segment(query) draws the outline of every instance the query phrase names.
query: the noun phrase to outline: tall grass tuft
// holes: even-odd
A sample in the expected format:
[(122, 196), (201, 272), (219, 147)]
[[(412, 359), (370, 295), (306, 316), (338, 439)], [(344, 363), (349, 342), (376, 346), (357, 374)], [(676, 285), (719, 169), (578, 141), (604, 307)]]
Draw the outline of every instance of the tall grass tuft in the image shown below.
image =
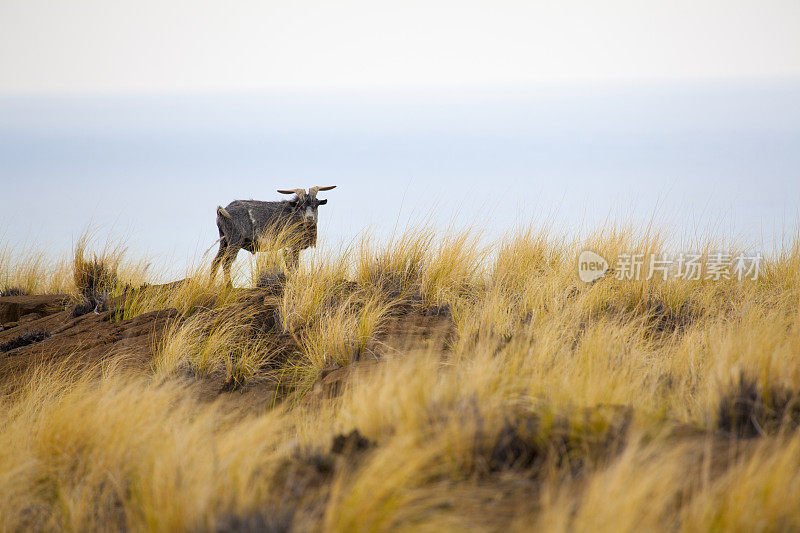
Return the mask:
[(118, 283), (117, 271), (125, 250), (120, 248), (106, 249), (102, 255), (87, 255), (88, 234), (84, 234), (77, 243), (74, 250), (73, 279), (75, 286), (82, 296), (87, 299), (96, 299), (111, 292)]

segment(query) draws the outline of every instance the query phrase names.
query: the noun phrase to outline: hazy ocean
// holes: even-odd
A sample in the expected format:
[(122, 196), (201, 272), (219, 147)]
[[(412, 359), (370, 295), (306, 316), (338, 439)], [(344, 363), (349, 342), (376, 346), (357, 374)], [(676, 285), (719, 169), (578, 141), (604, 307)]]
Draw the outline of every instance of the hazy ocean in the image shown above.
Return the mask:
[(269, 93), (95, 97), (0, 97), (0, 242), (14, 246), (33, 242), (60, 252), (68, 249), (87, 223), (97, 227), (102, 241), (108, 233), (125, 239), (133, 255), (147, 254), (177, 271), (216, 240), (215, 207), (236, 199), (277, 199), (275, 189), (335, 184), (340, 187), (326, 194), (330, 204), (320, 209), (321, 235), (328, 245), (348, 242), (369, 227), (381, 238), (410, 221), (427, 221), (439, 227), (475, 225), (491, 237), (522, 223), (551, 224), (556, 232), (579, 234), (613, 220), (644, 226), (652, 220), (677, 241), (710, 232), (737, 239), (767, 253), (796, 232), (800, 210), (800, 83), (777, 84), (657, 85), (478, 90)]

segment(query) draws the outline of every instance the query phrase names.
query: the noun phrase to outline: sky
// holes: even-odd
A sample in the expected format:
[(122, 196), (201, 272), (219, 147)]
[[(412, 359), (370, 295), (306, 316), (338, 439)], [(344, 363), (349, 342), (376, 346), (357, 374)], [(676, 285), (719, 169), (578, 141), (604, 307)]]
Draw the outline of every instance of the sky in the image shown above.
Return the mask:
[(347, 243), (368, 228), (384, 236), (408, 220), (430, 220), (438, 226), (477, 225), (493, 236), (526, 222), (556, 224), (557, 231), (581, 232), (612, 219), (643, 226), (655, 218), (678, 237), (713, 231), (767, 250), (796, 230), (800, 200), (800, 1), (545, 2), (336, 2), (76, 1), (0, 0), (0, 243), (31, 243), (66, 251), (87, 224), (124, 237), (132, 251), (154, 255), (180, 269), (215, 240), (214, 208), (237, 198), (278, 199), (274, 189), (337, 184), (320, 216), (322, 236), (330, 243)]
[(710, 0), (508, 1), (433, 0), (394, 2), (358, 1), (213, 1), (1, 0), (0, 9), (0, 92), (16, 94), (233, 91), (272, 88), (373, 88), (524, 85), (545, 83), (660, 80), (780, 79), (800, 76), (800, 4), (795, 0)]

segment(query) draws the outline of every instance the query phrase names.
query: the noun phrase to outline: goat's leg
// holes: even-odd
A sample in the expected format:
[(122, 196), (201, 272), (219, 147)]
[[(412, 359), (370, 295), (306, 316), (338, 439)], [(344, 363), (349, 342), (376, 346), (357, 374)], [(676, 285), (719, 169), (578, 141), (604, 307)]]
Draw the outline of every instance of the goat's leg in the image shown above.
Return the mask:
[(287, 271), (291, 272), (297, 270), (299, 266), (299, 256), (300, 250), (294, 249), (286, 249), (283, 251), (284, 255), (284, 260), (286, 265)]
[(232, 252), (229, 248), (227, 252), (224, 256), (222, 264), (224, 279), (226, 286), (232, 287), (231, 274), (231, 267), (236, 258), (238, 250), (236, 252)]
[(287, 271), (287, 274), (290, 269), (290, 258), (289, 256), (291, 251), (290, 250), (285, 248), (286, 249), (281, 250), (280, 252), (283, 258), (285, 267)]
[(217, 271), (219, 268), (220, 264), (227, 252), (227, 247), (225, 244), (224, 239), (220, 244), (219, 249), (211, 264), (211, 268), (210, 279), (212, 284), (214, 283), (216, 276)]

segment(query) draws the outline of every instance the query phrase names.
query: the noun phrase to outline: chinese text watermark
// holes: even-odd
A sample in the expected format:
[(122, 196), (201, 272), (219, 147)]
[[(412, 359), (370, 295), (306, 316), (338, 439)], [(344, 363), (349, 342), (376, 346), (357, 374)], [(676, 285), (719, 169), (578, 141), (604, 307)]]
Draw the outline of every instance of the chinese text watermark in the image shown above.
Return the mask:
[(723, 252), (717, 252), (706, 255), (698, 253), (657, 254), (635, 253), (620, 253), (612, 265), (604, 257), (590, 250), (585, 250), (578, 256), (578, 273), (581, 280), (588, 283), (596, 280), (608, 274), (619, 280), (642, 280), (660, 279), (665, 281), (669, 278), (691, 281), (696, 280), (757, 280), (762, 270), (763, 258), (762, 253), (733, 255)]

